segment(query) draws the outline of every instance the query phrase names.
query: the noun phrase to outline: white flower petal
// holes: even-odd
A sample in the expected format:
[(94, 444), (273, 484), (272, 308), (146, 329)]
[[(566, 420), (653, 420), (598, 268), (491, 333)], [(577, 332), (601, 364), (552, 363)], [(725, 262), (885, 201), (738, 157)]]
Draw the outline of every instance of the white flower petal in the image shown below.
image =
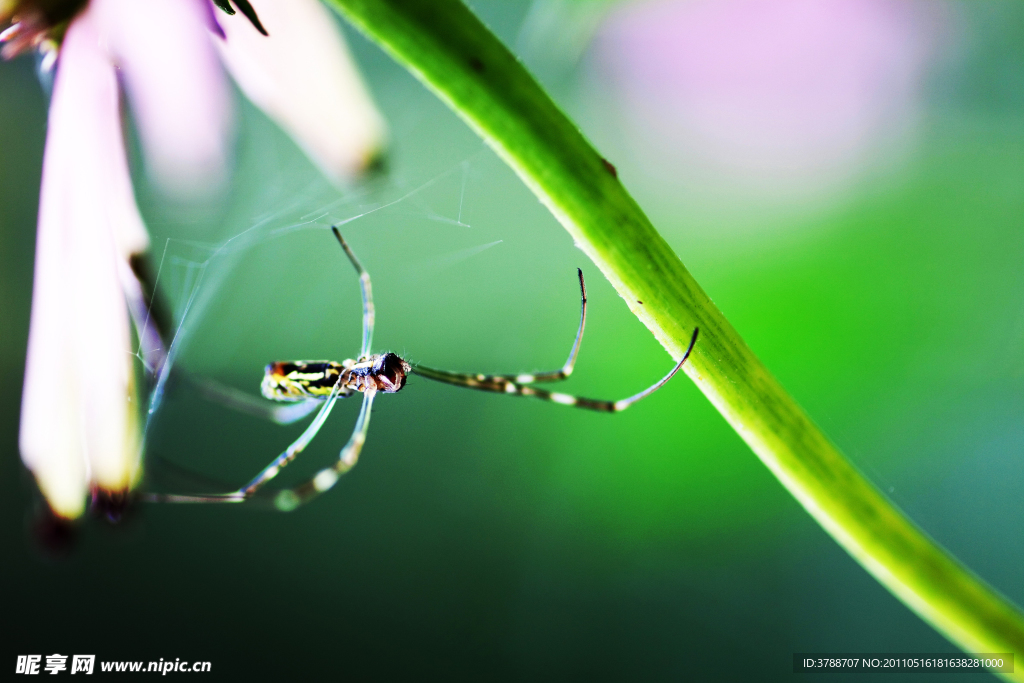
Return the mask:
[(207, 194), (221, 188), (226, 180), (228, 148), (231, 136), (232, 106), (226, 79), (211, 41), (208, 0), (93, 0), (89, 11), (95, 16), (98, 27), (122, 75), (145, 152), (148, 173), (165, 191), (182, 197)]
[(132, 410), (128, 403), (133, 380), (127, 311), (118, 273), (120, 260), (146, 246), (146, 235), (132, 195), (122, 137), (116, 75), (104, 49), (91, 11), (86, 11), (71, 24), (66, 35), (51, 103), (41, 191), (32, 313), (21, 417), (20, 446), (24, 463), (30, 468), (55, 514), (72, 519), (82, 513), (86, 491), (94, 485), (112, 492), (126, 491), (138, 478), (140, 452), (133, 435)]
[(241, 13), (219, 18), (227, 40), (216, 40), (225, 64), (244, 93), (290, 134), (322, 171), (336, 182), (347, 181), (364, 170), (383, 149), (385, 126), (362, 81), (332, 15), (318, 0), (252, 0), (252, 4), (270, 37), (262, 36)]

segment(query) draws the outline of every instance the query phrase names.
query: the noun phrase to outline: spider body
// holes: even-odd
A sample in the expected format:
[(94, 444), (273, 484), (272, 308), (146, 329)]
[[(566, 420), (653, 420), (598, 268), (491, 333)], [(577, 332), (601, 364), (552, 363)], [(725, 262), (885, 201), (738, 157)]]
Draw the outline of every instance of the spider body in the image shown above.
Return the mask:
[(327, 400), (338, 385), (338, 397), (369, 391), (382, 391), (386, 393), (396, 393), (404, 387), (411, 365), (393, 353), (373, 354), (360, 360), (347, 359), (339, 363), (331, 361), (280, 361), (267, 365), (261, 387), (262, 395), (270, 400), (285, 401)]
[(616, 401), (595, 400), (537, 388), (534, 384), (562, 381), (573, 372), (585, 325), (587, 297), (582, 271), (578, 270), (581, 298), (581, 313), (577, 334), (566, 363), (557, 371), (506, 375), (490, 375), (452, 372), (409, 363), (393, 353), (370, 354), (375, 314), (369, 275), (334, 226), (334, 234), (359, 276), (363, 308), (363, 331), (361, 352), (358, 360), (348, 359), (339, 363), (331, 361), (280, 361), (267, 365), (261, 385), (263, 397), (277, 401), (297, 403), (294, 419), (300, 419), (320, 406), (316, 416), (300, 436), (246, 485), (230, 493), (193, 495), (153, 494), (146, 497), (151, 501), (186, 503), (227, 503), (242, 502), (253, 497), (309, 444), (325, 422), (338, 398), (362, 393), (363, 401), (353, 432), (334, 463), (300, 485), (277, 491), (273, 496), (274, 507), (283, 511), (292, 510), (329, 489), (356, 464), (367, 435), (373, 401), (378, 392), (395, 394), (403, 388), (410, 373), (436, 381), (477, 390), (532, 397), (564, 405), (604, 412), (620, 412), (665, 385), (682, 367), (696, 344), (699, 331), (695, 328), (688, 347), (682, 357), (667, 375), (648, 388), (630, 397)]

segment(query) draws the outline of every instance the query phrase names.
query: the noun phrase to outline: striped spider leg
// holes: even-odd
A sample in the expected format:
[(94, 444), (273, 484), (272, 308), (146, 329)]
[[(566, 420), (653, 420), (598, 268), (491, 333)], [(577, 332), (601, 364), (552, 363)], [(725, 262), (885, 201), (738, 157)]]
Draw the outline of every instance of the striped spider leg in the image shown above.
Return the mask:
[(531, 385), (540, 382), (552, 382), (564, 380), (572, 373), (580, 347), (585, 324), (587, 298), (582, 272), (577, 268), (581, 290), (581, 313), (578, 331), (569, 357), (562, 369), (557, 371), (511, 375), (494, 375), (461, 373), (439, 370), (416, 364), (411, 365), (411, 373), (441, 382), (477, 390), (523, 396), (530, 396), (560, 404), (603, 412), (620, 412), (662, 387), (679, 371), (690, 355), (697, 341), (699, 328), (695, 328), (688, 346), (679, 362), (660, 380), (646, 389), (630, 397), (616, 401), (596, 400), (537, 388)]

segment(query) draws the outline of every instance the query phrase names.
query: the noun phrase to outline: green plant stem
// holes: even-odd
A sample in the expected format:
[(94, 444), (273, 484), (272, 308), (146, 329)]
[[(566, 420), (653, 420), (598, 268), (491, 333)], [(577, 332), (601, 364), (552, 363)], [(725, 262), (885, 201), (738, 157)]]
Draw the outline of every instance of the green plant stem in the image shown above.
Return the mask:
[(629, 306), (674, 358), (680, 359), (695, 325), (700, 327), (700, 338), (685, 371), (761, 460), (825, 530), (890, 591), (966, 652), (1024, 652), (1024, 615), (927, 536), (855, 469), (763, 366), (700, 287), (616, 177), (615, 169), (605, 161), (496, 37), (458, 0), (328, 0), (343, 16), (382, 47), (440, 97), (504, 159), (559, 220), (583, 250), (603, 272)]

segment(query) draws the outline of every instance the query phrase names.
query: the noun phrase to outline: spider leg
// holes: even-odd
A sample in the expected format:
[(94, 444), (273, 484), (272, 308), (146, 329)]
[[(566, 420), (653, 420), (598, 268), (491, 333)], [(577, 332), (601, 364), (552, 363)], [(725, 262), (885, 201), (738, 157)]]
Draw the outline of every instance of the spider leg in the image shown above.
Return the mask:
[(333, 487), (341, 476), (345, 474), (356, 465), (362, 448), (365, 442), (370, 420), (370, 415), (376, 390), (371, 388), (365, 391), (361, 409), (350, 439), (340, 453), (337, 461), (332, 465), (319, 471), (314, 477), (295, 487), (282, 490), (274, 496), (274, 506), (281, 511), (288, 512), (306, 503)]
[(426, 377), (440, 381), (489, 391), (506, 392), (505, 388), (509, 383), (518, 385), (542, 382), (554, 382), (564, 380), (572, 374), (579, 352), (585, 325), (587, 300), (585, 285), (582, 270), (577, 268), (581, 297), (581, 310), (578, 330), (568, 358), (561, 369), (554, 371), (498, 375), (459, 373), (431, 369), (423, 366), (415, 366), (414, 370)]
[(360, 359), (367, 358), (370, 352), (374, 327), (375, 315), (370, 276), (345, 241), (336, 226), (332, 226), (332, 231), (352, 264), (359, 275), (363, 309), (363, 333)]
[(181, 495), (177, 494), (146, 494), (142, 498), (149, 502), (187, 503), (235, 503), (242, 502), (254, 495), (261, 487), (273, 478), (288, 464), (304, 450), (320, 430), (333, 408), (342, 388), (339, 382), (326, 400), (315, 418), (299, 437), (252, 480), (247, 484), (236, 491), (220, 494)]
[[(562, 368), (556, 371), (551, 371), (535, 373), (523, 373), (515, 375), (485, 375), (485, 380), (513, 382), (520, 384), (528, 384), (540, 382), (554, 382), (564, 380), (572, 374), (579, 352), (585, 327), (587, 300), (586, 290), (582, 270), (577, 267), (577, 272), (580, 286), (581, 308), (578, 330), (569, 355)], [(475, 378), (479, 376), (471, 376)]]
[(469, 375), (449, 372), (413, 365), (412, 372), (432, 380), (478, 390), (525, 396), (531, 396), (561, 404), (603, 412), (619, 412), (651, 394), (669, 381), (685, 363), (693, 349), (697, 340), (699, 329), (695, 328), (688, 347), (680, 360), (672, 370), (660, 380), (640, 393), (618, 401), (603, 401), (543, 390), (500, 376)]
[(275, 404), (263, 398), (258, 398), (248, 393), (209, 378), (186, 374), (186, 378), (205, 399), (221, 404), (231, 409), (282, 425), (287, 425), (299, 421), (314, 411), (322, 404), (322, 400), (313, 400), (301, 401), (289, 404)]

